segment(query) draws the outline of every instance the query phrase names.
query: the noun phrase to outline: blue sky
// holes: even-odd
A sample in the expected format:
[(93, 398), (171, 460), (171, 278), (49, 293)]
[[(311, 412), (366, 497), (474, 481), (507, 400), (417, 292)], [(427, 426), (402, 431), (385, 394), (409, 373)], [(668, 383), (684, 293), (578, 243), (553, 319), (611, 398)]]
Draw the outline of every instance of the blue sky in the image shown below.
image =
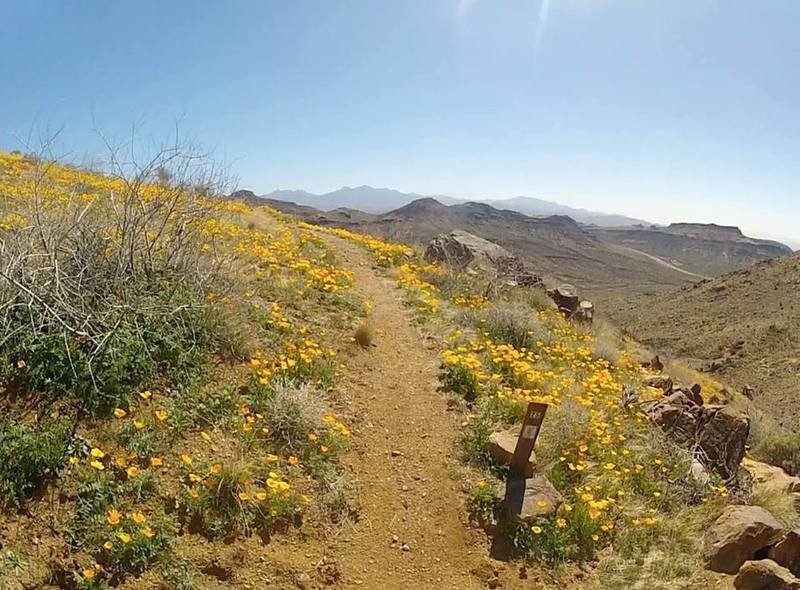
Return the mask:
[(346, 185), (370, 184), (423, 193), (488, 198), (530, 195), (597, 210), (625, 213), (659, 222), (686, 220), (738, 224), (750, 233), (800, 241), (800, 6), (796, 0), (341, 0), (113, 2), (27, 0), (0, 7), (0, 147), (13, 148), (34, 129), (64, 127), (59, 147), (75, 156), (91, 155), (99, 149), (92, 127), (122, 138), (136, 121), (142, 123), (141, 139), (166, 137), (180, 116), (181, 128), (231, 164), (243, 186), (261, 193), (278, 188), (303, 188), (320, 193)]

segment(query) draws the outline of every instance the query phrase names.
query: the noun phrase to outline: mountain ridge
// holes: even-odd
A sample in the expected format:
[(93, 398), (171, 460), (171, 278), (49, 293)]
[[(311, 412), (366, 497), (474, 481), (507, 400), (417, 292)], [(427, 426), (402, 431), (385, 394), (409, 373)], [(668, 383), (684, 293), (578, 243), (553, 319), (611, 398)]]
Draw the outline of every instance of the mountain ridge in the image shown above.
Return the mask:
[(450, 205), (470, 202), (485, 203), (497, 208), (512, 210), (531, 216), (567, 215), (581, 223), (606, 227), (623, 226), (650, 223), (646, 221), (618, 214), (591, 211), (533, 197), (519, 196), (506, 199), (468, 199), (453, 197), (446, 195), (424, 195), (412, 192), (408, 193), (389, 188), (378, 188), (366, 185), (355, 187), (346, 186), (331, 192), (319, 194), (293, 189), (279, 189), (263, 195), (263, 198), (292, 201), (299, 205), (311, 206), (324, 211), (329, 211), (343, 207), (360, 210), (368, 213), (381, 214), (392, 211), (421, 198), (433, 198), (443, 204)]

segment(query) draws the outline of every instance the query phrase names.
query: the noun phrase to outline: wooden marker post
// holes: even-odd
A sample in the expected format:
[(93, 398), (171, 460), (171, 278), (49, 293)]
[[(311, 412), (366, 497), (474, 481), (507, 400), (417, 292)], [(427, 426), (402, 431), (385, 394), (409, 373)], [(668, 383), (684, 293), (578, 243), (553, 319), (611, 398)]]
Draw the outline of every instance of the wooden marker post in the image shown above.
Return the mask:
[(526, 466), (532, 452), (543, 422), (548, 405), (530, 401), (524, 418), (521, 432), (511, 460), (510, 471), (511, 478), (525, 478)]

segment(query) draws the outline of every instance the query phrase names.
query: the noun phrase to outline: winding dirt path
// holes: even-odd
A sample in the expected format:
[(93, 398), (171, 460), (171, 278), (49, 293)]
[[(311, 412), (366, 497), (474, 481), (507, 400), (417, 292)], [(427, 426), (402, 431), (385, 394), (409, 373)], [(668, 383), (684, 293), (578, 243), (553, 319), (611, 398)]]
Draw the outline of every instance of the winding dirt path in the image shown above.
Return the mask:
[(342, 574), (342, 586), (375, 589), (486, 589), (486, 579), (492, 575), (485, 536), (467, 527), (464, 496), (452, 475), (457, 466), (458, 415), (448, 413), (444, 396), (437, 392), (438, 354), (426, 347), (418, 332), (409, 324), (410, 316), (400, 301), (400, 292), (391, 279), (379, 276), (373, 269), (371, 258), (356, 245), (341, 239), (324, 236), (337, 253), (340, 264), (353, 271), (355, 290), (374, 305), (368, 320), (377, 333), (372, 347), (356, 354), (338, 388), (352, 403), (353, 413), (359, 416), (359, 430), (354, 437), (355, 452), (350, 457), (361, 487), (360, 520), (352, 531), (333, 540), (329, 552), (335, 556)]

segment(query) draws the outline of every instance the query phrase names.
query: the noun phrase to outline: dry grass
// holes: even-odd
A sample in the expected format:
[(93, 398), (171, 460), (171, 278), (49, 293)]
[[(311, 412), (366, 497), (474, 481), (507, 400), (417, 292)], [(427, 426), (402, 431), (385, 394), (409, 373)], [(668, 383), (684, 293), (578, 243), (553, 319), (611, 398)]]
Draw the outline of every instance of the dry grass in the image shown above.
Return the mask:
[(357, 327), (354, 333), (354, 338), (356, 343), (363, 348), (368, 348), (373, 345), (374, 333), (372, 327), (365, 323), (360, 323)]

